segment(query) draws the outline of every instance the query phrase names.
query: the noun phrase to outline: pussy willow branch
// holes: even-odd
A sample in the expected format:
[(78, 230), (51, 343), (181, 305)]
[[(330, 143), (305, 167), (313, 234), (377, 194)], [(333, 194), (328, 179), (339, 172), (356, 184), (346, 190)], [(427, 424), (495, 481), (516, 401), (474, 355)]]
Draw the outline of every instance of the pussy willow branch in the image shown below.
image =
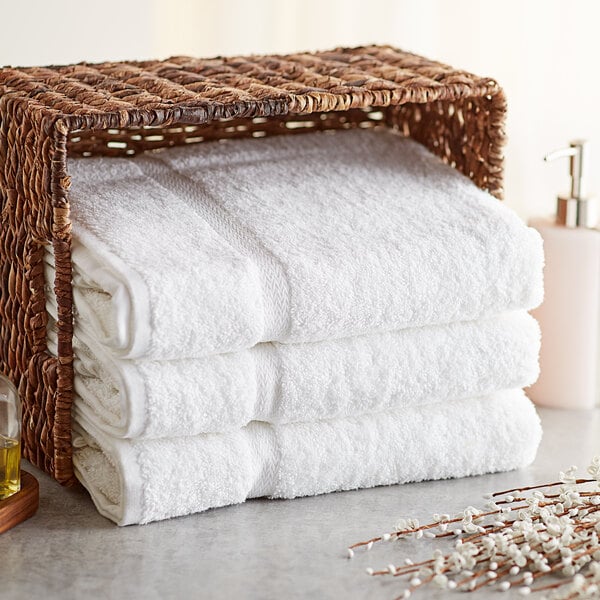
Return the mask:
[[(510, 489), (486, 495), (489, 510), (482, 511), (469, 507), (455, 517), (434, 515), (434, 522), (421, 525), (415, 520), (404, 520), (405, 527), (349, 546), (347, 554), (351, 558), (358, 547), (369, 550), (377, 543), (409, 537), (439, 539), (456, 538), (456, 545), (451, 553), (436, 550), (433, 558), (416, 562), (407, 559), (401, 567), (390, 565), (385, 569), (368, 569), (369, 574), (378, 576), (409, 577), (409, 586), (398, 598), (403, 600), (432, 582), (448, 589), (475, 591), (487, 585), (497, 585), (502, 592), (518, 585), (522, 594), (551, 591), (562, 599), (600, 594), (600, 514), (600, 490), (590, 491), (581, 487), (595, 483), (600, 487), (600, 458), (595, 458), (588, 470), (596, 479), (574, 478), (575, 466), (560, 474), (561, 481)], [(566, 577), (562, 580), (544, 585), (530, 586), (547, 575)], [(560, 485), (559, 492), (548, 492)]]
[[(492, 493), (491, 496), (494, 497), (500, 496), (527, 491), (548, 488), (559, 486), (564, 486), (566, 482), (560, 481), (550, 483), (524, 487), (519, 487), (503, 491), (497, 492)], [(576, 485), (588, 483), (593, 483), (597, 481), (593, 479), (576, 479), (574, 482)]]

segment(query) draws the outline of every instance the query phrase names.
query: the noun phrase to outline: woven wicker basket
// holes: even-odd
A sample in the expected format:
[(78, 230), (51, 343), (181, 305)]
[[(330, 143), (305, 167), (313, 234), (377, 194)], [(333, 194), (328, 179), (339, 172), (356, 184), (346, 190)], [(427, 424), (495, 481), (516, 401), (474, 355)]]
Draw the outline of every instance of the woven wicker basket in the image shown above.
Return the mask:
[[(491, 79), (478, 77), (391, 47), (372, 46), (284, 56), (255, 56), (201, 60), (180, 56), (163, 61), (86, 64), (39, 68), (5, 68), (0, 71), (0, 274), (0, 369), (17, 384), (23, 404), (23, 455), (65, 485), (73, 482), (71, 435), (71, 409), (73, 386), (72, 317), (68, 155), (89, 156), (94, 155), (129, 156), (151, 149), (217, 139), (299, 133), (315, 130), (381, 126), (393, 127), (420, 142), (497, 197), (502, 197), (502, 154), (505, 101), (500, 87)], [(53, 244), (57, 278), (53, 283), (58, 302), (58, 359), (47, 354), (43, 257), (46, 244)]]

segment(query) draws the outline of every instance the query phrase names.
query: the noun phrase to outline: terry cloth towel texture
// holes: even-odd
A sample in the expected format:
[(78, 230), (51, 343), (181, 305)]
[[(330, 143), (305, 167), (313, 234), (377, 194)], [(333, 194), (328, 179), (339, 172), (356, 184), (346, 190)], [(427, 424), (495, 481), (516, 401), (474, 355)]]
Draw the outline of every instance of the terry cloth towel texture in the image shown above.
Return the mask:
[[(513, 309), (530, 309), (542, 301), (542, 239), (509, 209), (417, 143), (385, 129), (285, 136), (180, 147), (128, 159), (100, 157), (71, 160), (69, 167), (74, 182), (70, 193), (73, 227), (73, 292), (77, 310), (76, 327), (81, 339), (93, 339), (121, 358), (181, 359), (246, 349), (260, 342), (307, 342), (482, 318)], [(52, 281), (52, 256), (48, 255), (48, 281)]]
[(76, 425), (74, 463), (78, 477), (89, 491), (99, 511), (120, 525), (150, 522), (241, 502), (253, 497), (287, 498), (415, 481), (467, 476), (519, 468), (529, 464), (534, 458), (541, 436), (539, 419), (531, 403), (520, 390), (496, 392), (490, 396), (335, 420), (282, 425), (254, 422), (235, 432), (153, 440), (124, 440), (105, 435), (89, 423), (79, 419)]
[[(287, 498), (380, 485), (478, 474), (522, 467), (533, 460), (542, 431), (535, 410), (520, 389), (536, 379), (539, 330), (527, 312), (542, 300), (542, 239), (507, 208), (416, 143), (388, 130), (354, 130), (171, 148), (129, 159), (95, 158), (72, 160), (73, 282), (75, 338), (74, 467), (102, 514), (120, 524), (144, 523), (236, 503), (255, 497)], [(47, 348), (56, 352), (56, 332), (51, 321)], [(53, 278), (53, 255), (46, 253), (46, 277)], [(56, 318), (56, 299), (47, 291), (48, 311)]]
[[(254, 420), (277, 423), (319, 420), (483, 395), (501, 389), (524, 387), (533, 383), (538, 375), (539, 329), (536, 321), (523, 310), (477, 321), (406, 329), (394, 332), (302, 344), (263, 343), (247, 350), (195, 359), (164, 361), (125, 360), (114, 358), (99, 345), (92, 350), (75, 338), (75, 372), (76, 412), (106, 432), (117, 437), (140, 438), (173, 437), (238, 429)], [(50, 346), (55, 352), (56, 334), (50, 325)]]

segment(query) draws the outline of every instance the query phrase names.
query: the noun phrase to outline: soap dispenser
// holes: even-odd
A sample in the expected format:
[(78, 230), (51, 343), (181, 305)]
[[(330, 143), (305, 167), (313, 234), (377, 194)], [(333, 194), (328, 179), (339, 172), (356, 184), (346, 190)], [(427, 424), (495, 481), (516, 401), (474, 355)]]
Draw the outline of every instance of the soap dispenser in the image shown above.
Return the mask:
[(564, 157), (569, 158), (571, 182), (570, 194), (558, 195), (555, 219), (534, 219), (529, 222), (543, 237), (545, 254), (544, 285), (545, 291), (543, 304), (532, 313), (540, 324), (542, 339), (540, 357), (540, 378), (528, 391), (531, 400), (540, 405), (567, 408), (591, 408), (596, 405), (598, 393), (598, 352), (600, 296), (600, 233), (597, 229), (597, 200), (586, 196), (583, 183), (588, 161), (589, 145), (586, 141), (572, 141), (568, 147), (554, 152), (544, 158), (549, 161)]

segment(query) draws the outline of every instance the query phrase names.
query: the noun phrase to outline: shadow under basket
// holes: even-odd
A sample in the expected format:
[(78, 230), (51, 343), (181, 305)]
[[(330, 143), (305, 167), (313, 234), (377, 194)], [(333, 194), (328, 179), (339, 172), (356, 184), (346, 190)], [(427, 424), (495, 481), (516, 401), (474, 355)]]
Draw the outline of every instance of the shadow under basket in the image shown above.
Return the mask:
[[(301, 54), (200, 59), (179, 56), (162, 61), (126, 62), (0, 69), (0, 370), (17, 385), (23, 407), (23, 456), (64, 484), (74, 484), (71, 437), (71, 408), (73, 396), (73, 322), (68, 157), (104, 155), (127, 157), (157, 148), (233, 138), (298, 134), (311, 131), (387, 126), (413, 138), (499, 199), (502, 193), (505, 98), (497, 83), (388, 46), (369, 46)], [(46, 348), (46, 289), (54, 289), (58, 305), (58, 355), (51, 357)], [(43, 264), (44, 246), (53, 245), (56, 267), (56, 281), (45, 282)]]

